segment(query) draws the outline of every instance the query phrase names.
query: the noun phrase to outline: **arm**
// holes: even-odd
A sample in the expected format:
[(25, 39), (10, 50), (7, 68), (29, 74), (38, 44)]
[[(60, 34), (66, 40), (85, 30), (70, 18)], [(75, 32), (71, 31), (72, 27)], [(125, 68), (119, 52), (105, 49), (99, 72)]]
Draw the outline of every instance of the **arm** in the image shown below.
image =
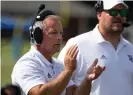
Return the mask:
[(29, 93), (27, 94), (30, 95), (60, 95), (63, 91), (67, 85), (70, 79), (73, 72), (76, 68), (76, 56), (78, 52), (77, 50), (77, 46), (71, 46), (73, 47), (69, 48), (65, 56), (64, 64), (65, 66), (64, 71), (60, 73), (60, 75), (54, 80), (50, 82), (45, 84), (41, 84), (34, 87), (30, 89)]
[(50, 82), (45, 84), (41, 84), (34, 87), (29, 91), (28, 95), (55, 95), (53, 94), (57, 95), (60, 95), (61, 93), (64, 89), (68, 83), (71, 77), (72, 74), (73, 73), (67, 70), (63, 70), (65, 71), (61, 72), (61, 74), (54, 80)]
[[(77, 88), (74, 87), (68, 88), (67, 92), (68, 91), (67, 93), (70, 93), (70, 92), (74, 94), (72, 95), (89, 95), (91, 90), (91, 85), (92, 81), (98, 78), (102, 73), (105, 69), (105, 65), (104, 67), (96, 66), (98, 62), (97, 58), (92, 65), (90, 67), (87, 72), (87, 74), (83, 81), (82, 82)], [(68, 95), (70, 94), (66, 94)], [(76, 91), (73, 91), (74, 90)]]

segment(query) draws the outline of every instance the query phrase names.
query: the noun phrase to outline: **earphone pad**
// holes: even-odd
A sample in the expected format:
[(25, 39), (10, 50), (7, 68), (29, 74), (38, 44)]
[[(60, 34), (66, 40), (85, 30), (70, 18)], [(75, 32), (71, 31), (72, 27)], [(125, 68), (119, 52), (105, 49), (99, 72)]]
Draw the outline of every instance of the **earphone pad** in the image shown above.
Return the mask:
[(99, 7), (99, 6), (97, 2), (94, 7), (97, 12)]
[(94, 7), (97, 12), (102, 10), (103, 8), (103, 1), (97, 1), (97, 2)]
[(43, 35), (42, 28), (41, 30), (38, 26), (36, 29), (35, 27), (34, 33), (34, 37), (35, 41), (39, 44), (41, 44), (43, 39)]

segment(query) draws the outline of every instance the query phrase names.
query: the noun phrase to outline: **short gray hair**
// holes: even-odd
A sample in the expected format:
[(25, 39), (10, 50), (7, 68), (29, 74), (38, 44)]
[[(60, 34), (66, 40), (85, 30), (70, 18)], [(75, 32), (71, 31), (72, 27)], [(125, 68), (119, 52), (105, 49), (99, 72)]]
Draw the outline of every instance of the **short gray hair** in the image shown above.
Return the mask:
[[(38, 27), (43, 30), (47, 29), (46, 28), (46, 24), (42, 21), (38, 21), (34, 23), (33, 28), (33, 29), (36, 29)], [(32, 27), (31, 25), (29, 29), (31, 29)]]
[[(55, 15), (54, 15), (51, 15), (47, 16), (44, 20), (40, 21), (36, 21), (33, 26), (33, 29), (36, 29), (38, 27), (43, 30), (45, 30), (47, 27), (46, 21), (45, 20), (49, 17), (60, 17)], [(32, 25), (31, 27), (28, 29), (32, 29)]]

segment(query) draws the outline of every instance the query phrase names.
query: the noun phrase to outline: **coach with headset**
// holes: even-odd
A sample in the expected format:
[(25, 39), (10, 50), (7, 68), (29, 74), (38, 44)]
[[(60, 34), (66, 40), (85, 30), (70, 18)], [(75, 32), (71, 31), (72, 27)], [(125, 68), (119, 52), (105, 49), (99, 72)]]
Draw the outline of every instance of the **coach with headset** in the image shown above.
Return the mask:
[(92, 65), (90, 69), (88, 69), (88, 74), (87, 72), (86, 76), (82, 82), (77, 88), (74, 83), (71, 79), (72, 74), (76, 68), (76, 57), (78, 52), (77, 45), (73, 45), (73, 46), (69, 48), (65, 56), (64, 63), (64, 67), (63, 64), (55, 58), (51, 56), (55, 55), (54, 54), (60, 50), (61, 43), (62, 39), (62, 35), (63, 31), (61, 21), (59, 17), (53, 12), (49, 10), (44, 10), (44, 5), (39, 6), (39, 10), (35, 19), (33, 22), (32, 26), (30, 27), (31, 45), (32, 45), (30, 51), (28, 52), (22, 57), (18, 60), (13, 69), (12, 76), (11, 74), (12, 79), (12, 83), (20, 87), (24, 95), (89, 95), (91, 87), (91, 80), (98, 78), (104, 69), (104, 68), (95, 68), (96, 62)]
[(97, 60), (97, 64), (101, 66), (105, 66), (106, 68), (99, 78), (96, 80), (92, 81), (91, 95), (133, 95), (133, 45), (128, 41), (122, 37), (122, 32), (124, 28), (129, 26), (131, 25), (127, 22), (128, 12), (129, 8), (128, 7), (124, 2), (123, 0), (104, 0), (102, 1), (98, 1), (95, 6), (96, 11), (97, 13), (98, 23), (96, 26), (93, 30), (75, 37), (68, 40), (68, 41), (65, 47), (63, 48), (58, 57), (59, 60), (64, 61), (64, 55), (66, 54), (66, 50), (73, 44), (77, 44), (79, 52), (78, 51), (77, 58), (77, 68), (72, 77), (72, 79), (78, 87), (79, 84), (80, 85), (87, 72), (87, 69), (90, 67), (94, 60)]

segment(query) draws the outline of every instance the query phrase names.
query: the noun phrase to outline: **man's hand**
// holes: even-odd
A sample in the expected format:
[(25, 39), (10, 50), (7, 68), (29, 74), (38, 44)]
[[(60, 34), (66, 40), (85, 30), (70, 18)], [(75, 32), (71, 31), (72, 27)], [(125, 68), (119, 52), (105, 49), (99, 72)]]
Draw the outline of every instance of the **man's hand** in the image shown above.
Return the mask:
[(78, 49), (77, 45), (73, 45), (67, 50), (64, 60), (65, 70), (72, 72), (76, 69), (76, 59), (78, 52), (78, 51), (77, 47)]
[(95, 60), (91, 66), (89, 67), (91, 68), (88, 68), (87, 74), (85, 78), (78, 87), (77, 86), (75, 93), (74, 91), (74, 95), (90, 95), (91, 89), (92, 81), (98, 78), (105, 69), (105, 66), (101, 67), (97, 65), (98, 61), (98, 59), (95, 59)]
[(86, 75), (87, 80), (91, 81), (97, 79), (102, 73), (105, 69), (105, 66), (101, 67), (102, 66), (97, 65), (98, 61), (98, 59), (95, 59), (95, 60), (88, 70), (87, 73), (87, 77)]

